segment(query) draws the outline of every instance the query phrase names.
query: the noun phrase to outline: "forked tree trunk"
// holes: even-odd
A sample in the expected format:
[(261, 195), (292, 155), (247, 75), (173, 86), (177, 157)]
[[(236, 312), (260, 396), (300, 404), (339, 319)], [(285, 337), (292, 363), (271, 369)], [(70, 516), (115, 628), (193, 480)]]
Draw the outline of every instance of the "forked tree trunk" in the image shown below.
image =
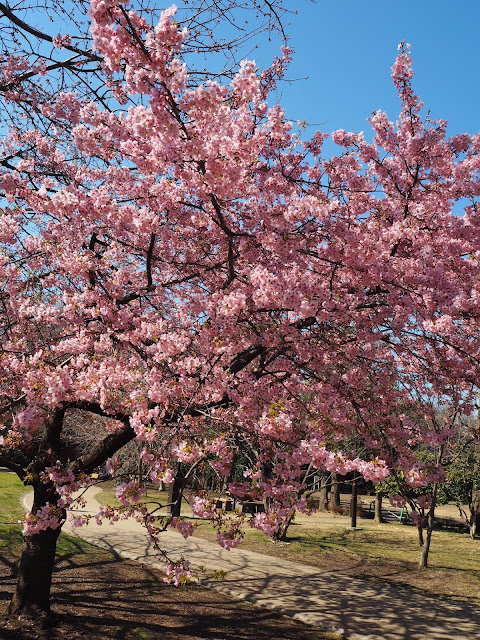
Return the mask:
[[(56, 545), (61, 530), (59, 526), (57, 529), (48, 529), (33, 535), (24, 537), (24, 546), (18, 566), (18, 577), (15, 591), (7, 611), (7, 616), (22, 616), (30, 618), (36, 618), (42, 615), (50, 615), (50, 596), (53, 568), (55, 559)], [(34, 489), (34, 502), (32, 513), (48, 503), (55, 504), (59, 496), (41, 484)]]
[[(15, 591), (7, 611), (7, 615), (23, 616), (33, 618), (50, 613), (50, 594), (57, 541), (62, 527), (57, 527), (24, 538), (24, 546), (18, 566), (18, 577)], [(122, 415), (112, 416), (125, 426), (122, 430), (107, 435), (99, 442), (76, 459), (71, 466), (73, 472), (90, 473), (123, 447), (135, 438), (135, 433), (130, 425), (128, 416)], [(62, 460), (63, 444), (60, 439), (65, 415), (65, 404), (52, 413), (45, 425), (45, 436), (39, 447), (37, 460), (21, 473), (14, 469), (23, 481), (27, 475), (26, 471), (34, 477), (39, 476), (44, 469), (45, 460), (43, 456), (46, 451)], [(59, 498), (54, 486), (38, 480), (33, 482), (34, 498), (32, 510), (33, 515), (46, 504), (56, 505)], [(97, 403), (79, 403), (70, 407), (107, 417)], [(59, 517), (64, 521), (66, 514), (65, 510), (59, 510)]]
[(273, 540), (280, 542), (288, 542), (287, 533), (288, 529), (293, 520), (295, 516), (295, 512), (293, 512), (291, 516), (287, 518), (287, 520), (278, 529), (273, 536)]

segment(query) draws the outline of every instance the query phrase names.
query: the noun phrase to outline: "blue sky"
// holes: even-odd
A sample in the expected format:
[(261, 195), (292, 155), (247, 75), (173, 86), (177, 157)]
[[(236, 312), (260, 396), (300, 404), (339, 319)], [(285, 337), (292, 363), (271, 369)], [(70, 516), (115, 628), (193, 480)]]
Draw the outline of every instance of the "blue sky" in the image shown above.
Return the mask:
[[(449, 133), (469, 132), (475, 134), (480, 128), (480, 0), (320, 0), (284, 0), (288, 9), (297, 9), (298, 14), (286, 16), (287, 32), (291, 36), (289, 44), (296, 52), (286, 77), (297, 81), (281, 83), (274, 98), (283, 104), (289, 118), (313, 124), (311, 132), (318, 127), (327, 133), (340, 128), (353, 131), (364, 131), (368, 138), (369, 126), (366, 120), (374, 109), (382, 109), (395, 121), (399, 108), (390, 75), (399, 42), (403, 40), (411, 44), (415, 75), (414, 88), (434, 117), (449, 120)], [(256, 60), (260, 68), (268, 67), (274, 55), (279, 53), (280, 40), (275, 38), (268, 47), (263, 36), (258, 48), (246, 56)], [(26, 20), (44, 27), (50, 33), (65, 32), (64, 27), (51, 24), (45, 14), (29, 15)], [(157, 6), (169, 6), (174, 0), (154, 0)], [(182, 0), (176, 0), (177, 5), (182, 6)]]
[[(415, 75), (414, 88), (434, 117), (449, 120), (449, 133), (467, 132), (474, 133), (480, 130), (480, 2), (471, 0), (415, 0), (319, 0), (314, 4), (308, 1), (296, 2), (299, 15), (290, 17), (290, 44), (297, 52), (286, 77), (309, 79), (280, 84), (277, 96), (291, 119), (306, 120), (327, 132), (340, 128), (367, 133), (369, 126), (366, 120), (372, 110), (383, 109), (393, 121), (398, 115), (398, 103), (390, 75), (399, 42), (405, 40), (411, 44)], [(267, 66), (273, 50), (263, 48), (251, 54), (261, 66)]]

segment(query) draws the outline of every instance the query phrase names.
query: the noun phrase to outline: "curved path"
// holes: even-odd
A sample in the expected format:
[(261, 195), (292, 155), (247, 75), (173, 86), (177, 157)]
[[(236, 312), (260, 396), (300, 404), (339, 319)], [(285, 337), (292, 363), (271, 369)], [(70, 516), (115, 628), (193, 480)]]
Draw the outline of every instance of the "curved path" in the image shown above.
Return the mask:
[[(169, 531), (162, 534), (162, 546), (172, 558), (188, 557), (193, 568), (200, 566), (209, 573), (220, 570), (226, 576), (220, 581), (202, 579), (203, 584), (260, 606), (270, 608), (326, 631), (335, 632), (350, 640), (480, 640), (480, 611), (469, 605), (437, 599), (387, 585), (343, 576), (333, 572), (325, 572), (318, 568), (260, 554), (238, 548), (227, 552), (216, 544), (192, 537), (185, 540), (179, 534)], [(121, 556), (159, 568), (164, 567), (141, 525), (132, 519), (99, 526), (92, 519), (86, 527), (72, 529), (68, 523), (64, 526), (65, 530), (91, 543), (114, 551)], [(99, 505), (93, 496), (102, 489), (92, 487), (87, 492), (86, 512), (96, 513)]]

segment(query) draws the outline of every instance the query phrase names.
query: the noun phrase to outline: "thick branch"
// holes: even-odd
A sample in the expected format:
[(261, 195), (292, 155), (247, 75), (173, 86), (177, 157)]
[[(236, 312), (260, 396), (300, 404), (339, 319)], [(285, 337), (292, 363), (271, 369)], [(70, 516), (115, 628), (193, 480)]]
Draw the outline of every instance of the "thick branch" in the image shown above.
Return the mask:
[(23, 482), (26, 476), (26, 472), (22, 466), (11, 461), (5, 456), (0, 454), (0, 465), (5, 467), (16, 473), (17, 475)]
[(60, 443), (61, 434), (63, 427), (63, 423), (65, 415), (65, 407), (62, 406), (58, 409), (56, 409), (50, 421), (47, 423), (44, 443), (46, 447), (54, 451), (58, 451)]
[(73, 466), (74, 470), (79, 470), (89, 474), (96, 468), (103, 464), (126, 444), (134, 439), (136, 435), (134, 430), (129, 425), (124, 423), (124, 429), (114, 434), (109, 434), (97, 445), (91, 450), (77, 459)]
[(259, 344), (253, 346), (239, 354), (233, 359), (231, 364), (229, 370), (231, 374), (236, 374), (250, 364), (254, 360), (259, 356), (267, 351), (267, 347)]
[(156, 239), (156, 235), (152, 232), (149, 247), (147, 253), (146, 263), (147, 279), (147, 285), (150, 290), (153, 286), (152, 269), (151, 271), (152, 257)]

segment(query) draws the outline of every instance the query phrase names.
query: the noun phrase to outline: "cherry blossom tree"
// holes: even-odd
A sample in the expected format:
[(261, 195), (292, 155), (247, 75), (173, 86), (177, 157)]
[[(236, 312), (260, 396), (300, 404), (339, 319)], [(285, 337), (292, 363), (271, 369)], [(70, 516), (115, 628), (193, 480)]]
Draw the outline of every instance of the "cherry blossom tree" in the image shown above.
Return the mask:
[[(96, 100), (68, 91), (47, 102), (12, 86), (3, 96), (8, 105), (36, 110), (52, 124), (49, 133), (32, 126), (13, 127), (3, 140), (0, 185), (4, 200), (0, 222), (1, 264), (0, 382), (2, 427), (0, 460), (34, 489), (34, 505), (24, 527), (25, 545), (10, 614), (48, 613), (55, 544), (66, 516), (81, 525), (72, 495), (101, 463), (114, 472), (116, 451), (135, 438), (142, 446), (142, 458), (153, 482), (172, 481), (176, 463), (208, 465), (228, 478), (239, 447), (250, 446), (259, 454), (229, 490), (237, 496), (258, 492), (269, 499), (269, 511), (251, 516), (251, 525), (273, 536), (291, 516), (292, 508), (307, 509), (300, 482), (305, 465), (342, 474), (357, 470), (368, 480), (380, 481), (401, 464), (413, 482), (430, 482), (429, 469), (410, 469), (410, 441), (439, 444), (450, 435), (449, 429), (432, 432), (408, 415), (430, 415), (433, 398), (467, 413), (478, 380), (479, 218), (477, 209), (480, 136), (446, 136), (446, 123), (421, 116), (421, 102), (413, 92), (409, 47), (403, 45), (392, 71), (402, 105), (395, 125), (380, 110), (371, 117), (372, 143), (361, 133), (333, 132), (339, 155), (322, 157), (323, 132), (303, 141), (279, 105), (269, 105), (268, 96), (292, 54), (287, 48), (268, 70), (257, 71), (254, 62), (243, 62), (231, 81), (190, 82), (182, 50), (189, 34), (175, 19), (175, 7), (165, 10), (154, 27), (139, 13), (111, 0), (93, 0), (90, 9), (92, 42), (109, 100)], [(109, 432), (86, 452), (66, 451), (63, 435), (65, 416), (74, 409), (105, 417)], [(155, 519), (136, 482), (118, 487), (122, 514), (138, 516), (161, 548), (161, 529), (171, 525), (187, 536), (193, 529), (179, 518)], [(194, 512), (215, 522), (220, 544), (231, 549), (241, 540), (240, 521), (220, 514), (201, 492), (189, 496)], [(9, 56), (3, 64), (3, 78), (28, 73), (29, 61)], [(353, 437), (370, 453), (362, 459), (340, 445)], [(166, 575), (178, 584), (189, 570), (170, 565)], [(98, 518), (118, 518), (118, 510), (104, 508)], [(454, 204), (468, 200), (462, 216), (453, 212)], [(53, 45), (70, 46), (64, 36)]]
[(414, 435), (403, 448), (402, 456), (398, 461), (396, 468), (391, 468), (391, 474), (381, 483), (377, 487), (377, 491), (384, 495), (388, 495), (391, 503), (397, 507), (402, 508), (408, 505), (410, 509), (410, 517), (417, 530), (420, 551), (419, 562), (419, 568), (427, 568), (435, 520), (435, 512), (437, 505), (441, 502), (440, 497), (445, 479), (445, 470), (443, 466), (445, 457), (445, 451), (450, 447), (450, 439), (454, 434), (454, 426), (458, 415), (455, 411), (452, 416), (435, 415), (428, 425), (421, 418), (417, 418), (416, 423), (421, 425), (423, 431), (430, 431), (428, 438), (422, 437), (419, 443)]

